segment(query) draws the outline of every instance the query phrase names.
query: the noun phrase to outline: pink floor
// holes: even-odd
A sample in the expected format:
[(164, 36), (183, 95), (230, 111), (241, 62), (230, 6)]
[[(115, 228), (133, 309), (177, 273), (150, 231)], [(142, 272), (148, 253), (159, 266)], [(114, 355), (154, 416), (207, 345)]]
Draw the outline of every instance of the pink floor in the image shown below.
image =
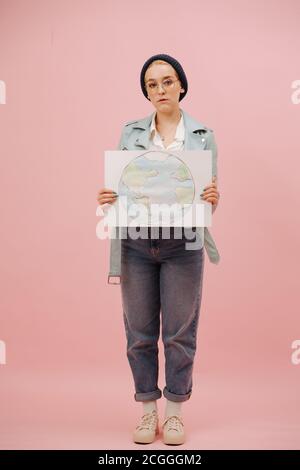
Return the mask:
[[(161, 434), (154, 443), (146, 446), (134, 444), (131, 440), (131, 432), (140, 416), (142, 408), (141, 404), (133, 400), (131, 378), (128, 371), (121, 376), (113, 376), (106, 372), (102, 381), (98, 371), (94, 370), (61, 371), (27, 372), (12, 372), (11, 368), (1, 367), (1, 394), (0, 398), (1, 414), (0, 449), (9, 449), (171, 449), (162, 443)], [(291, 368), (289, 372), (268, 375), (262, 372), (237, 374), (226, 376), (218, 372), (195, 374), (193, 394), (190, 400), (184, 404), (183, 414), (187, 435), (187, 442), (183, 445), (175, 448), (188, 449), (300, 449), (299, 373)], [(159, 401), (159, 408), (161, 419), (163, 418), (164, 398)]]

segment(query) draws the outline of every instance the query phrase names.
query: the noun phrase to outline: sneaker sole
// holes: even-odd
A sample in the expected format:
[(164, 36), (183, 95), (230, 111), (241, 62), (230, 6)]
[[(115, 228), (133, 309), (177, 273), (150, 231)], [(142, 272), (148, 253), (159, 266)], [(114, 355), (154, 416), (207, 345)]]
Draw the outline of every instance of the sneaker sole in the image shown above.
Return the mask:
[(164, 444), (169, 445), (177, 445), (184, 444), (185, 442), (185, 437), (181, 437), (181, 436), (177, 438), (175, 437), (170, 437), (172, 438), (164, 437), (163, 440)]
[(159, 429), (157, 428), (155, 432), (155, 434), (154, 438), (150, 437), (151, 438), (141, 438), (133, 436), (133, 442), (140, 444), (148, 444), (153, 443), (156, 437), (159, 433)]

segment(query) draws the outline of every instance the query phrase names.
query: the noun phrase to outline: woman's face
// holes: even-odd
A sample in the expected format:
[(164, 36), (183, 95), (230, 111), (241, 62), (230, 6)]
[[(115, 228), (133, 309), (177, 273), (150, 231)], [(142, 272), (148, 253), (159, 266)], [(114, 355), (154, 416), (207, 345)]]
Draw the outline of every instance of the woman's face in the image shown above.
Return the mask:
[(178, 105), (181, 91), (184, 91), (178, 78), (176, 71), (171, 65), (166, 63), (167, 64), (154, 64), (149, 66), (146, 71), (144, 78), (148, 97), (153, 105), (156, 109), (163, 112), (174, 108), (178, 108)]

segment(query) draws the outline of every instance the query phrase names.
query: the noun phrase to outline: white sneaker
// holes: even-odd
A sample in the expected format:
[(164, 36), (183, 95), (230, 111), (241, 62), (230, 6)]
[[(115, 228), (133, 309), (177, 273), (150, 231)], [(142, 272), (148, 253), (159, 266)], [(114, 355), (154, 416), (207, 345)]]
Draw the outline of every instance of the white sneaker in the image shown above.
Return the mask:
[(171, 444), (176, 445), (185, 443), (185, 437), (184, 426), (181, 418), (176, 415), (172, 415), (174, 416), (169, 416), (164, 420), (163, 425), (163, 442), (166, 444)]
[(140, 423), (135, 429), (133, 435), (133, 441), (137, 443), (151, 443), (154, 441), (155, 437), (159, 432), (158, 419), (158, 414), (156, 410), (154, 410), (150, 413), (147, 413), (142, 416)]

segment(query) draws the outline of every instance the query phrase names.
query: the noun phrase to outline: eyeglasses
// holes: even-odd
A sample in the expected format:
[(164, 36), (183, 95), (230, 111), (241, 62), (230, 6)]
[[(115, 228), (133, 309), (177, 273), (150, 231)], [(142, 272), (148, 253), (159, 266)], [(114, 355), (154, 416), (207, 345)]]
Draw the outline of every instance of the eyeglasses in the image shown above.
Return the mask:
[[(176, 81), (179, 81), (179, 79), (175, 79), (167, 78), (169, 79), (165, 79), (161, 84), (164, 90), (170, 89), (173, 88)], [(146, 84), (146, 88), (149, 92), (153, 93), (154, 92), (158, 89), (159, 85), (154, 82), (150, 82), (152, 83)]]

